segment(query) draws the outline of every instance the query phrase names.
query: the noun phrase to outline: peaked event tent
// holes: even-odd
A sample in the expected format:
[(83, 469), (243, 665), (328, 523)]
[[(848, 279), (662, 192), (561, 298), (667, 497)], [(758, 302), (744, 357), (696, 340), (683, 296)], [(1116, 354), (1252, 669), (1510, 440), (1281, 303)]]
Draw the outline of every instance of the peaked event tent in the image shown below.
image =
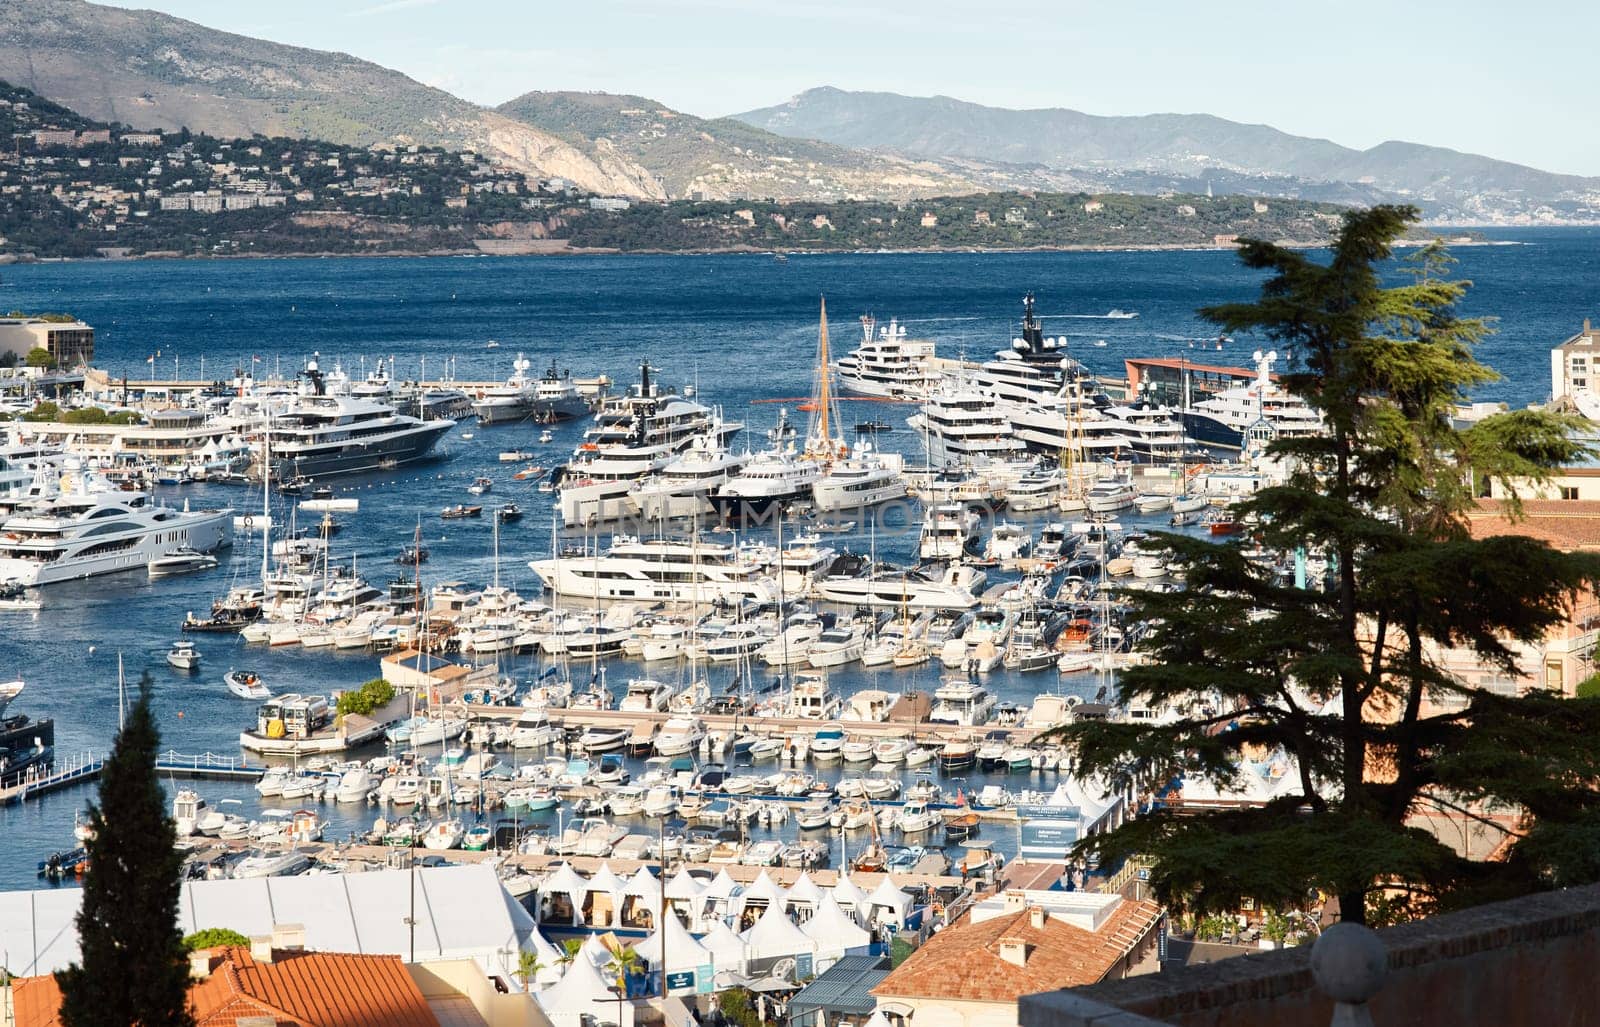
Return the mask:
[(715, 920), (701, 940), (701, 945), (711, 953), (713, 965), (717, 971), (730, 971), (742, 974), (744, 970), (746, 957), (746, 944), (723, 920)]
[[(583, 1017), (611, 1019), (616, 1007), (616, 993), (611, 990), (610, 983), (591, 959), (579, 958), (572, 961), (560, 981), (538, 993), (535, 998), (554, 1027), (581, 1027)], [(624, 1022), (618, 1027), (630, 1027), (632, 1020), (632, 1003), (622, 1002), (620, 1006)], [(614, 1004), (607, 1009), (607, 1002)]]
[[(670, 972), (694, 970), (706, 965), (714, 965), (713, 955), (683, 927), (676, 917), (667, 917), (665, 933), (666, 953), (666, 969)], [(649, 963), (652, 970), (660, 970), (663, 938), (662, 932), (658, 931), (634, 947), (636, 954)]]
[(860, 923), (865, 923), (869, 896), (853, 880), (848, 873), (841, 873), (831, 893), (840, 906)]
[(818, 970), (825, 968), (820, 964), (831, 963), (851, 950), (870, 946), (872, 936), (842, 910), (831, 894), (824, 896), (814, 915), (801, 927), (801, 931), (816, 943)]
[(753, 961), (815, 952), (816, 944), (800, 930), (779, 906), (770, 906), (750, 929), (743, 936), (747, 949), (747, 959)]

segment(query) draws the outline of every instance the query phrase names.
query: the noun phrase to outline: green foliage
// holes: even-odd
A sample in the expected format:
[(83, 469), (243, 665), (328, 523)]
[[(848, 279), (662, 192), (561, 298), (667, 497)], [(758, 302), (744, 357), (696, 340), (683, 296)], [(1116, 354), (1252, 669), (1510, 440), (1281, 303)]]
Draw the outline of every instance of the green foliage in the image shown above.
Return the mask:
[(1600, 698), (1600, 673), (1590, 675), (1577, 684), (1575, 691), (1576, 698), (1589, 699)]
[(69, 1027), (116, 1023), (166, 1027), (183, 1027), (193, 1023), (188, 1006), (188, 968), (183, 938), (177, 925), (182, 859), (175, 847), (176, 833), (155, 768), (160, 739), (151, 707), (151, 679), (147, 672), (140, 681), (139, 694), (101, 772), (98, 801), (88, 809), (93, 834), (86, 844), (89, 866), (77, 921), (81, 961), (55, 974), (62, 993), (61, 1022)]
[(578, 956), (583, 944), (581, 939), (569, 938), (563, 940), (561, 944), (561, 952), (557, 962), (564, 966), (570, 965)]
[(183, 942), (185, 949), (190, 952), (223, 946), (248, 947), (250, 943), (249, 938), (239, 932), (226, 928), (207, 928), (184, 937)]
[(54, 401), (43, 400), (36, 403), (33, 409), (21, 415), (21, 420), (33, 422), (55, 422), (61, 419), (61, 409)]
[(352, 690), (347, 690), (340, 694), (336, 704), (336, 712), (340, 715), (350, 714), (369, 715), (392, 700), (396, 693), (393, 685), (382, 678), (375, 678)]
[(719, 992), (717, 996), (718, 1008), (728, 1020), (739, 1027), (763, 1027), (764, 1022), (760, 1016), (754, 997), (747, 989), (740, 987), (732, 987)]
[(41, 347), (35, 347), (25, 355), (24, 360), (27, 367), (39, 369), (54, 369), (56, 365), (55, 359), (48, 350)]
[(896, 936), (890, 942), (890, 955), (893, 968), (897, 967), (913, 954), (915, 950), (909, 942)]
[(519, 955), (517, 974), (526, 988), (530, 982), (535, 980), (540, 972), (546, 968), (540, 959), (537, 952), (529, 950), (520, 950)]
[[(1600, 754), (1591, 743), (1600, 726), (1600, 700), (1571, 700), (1539, 690), (1508, 698), (1466, 686), (1431, 661), (1436, 650), (1461, 647), (1502, 672), (1515, 673), (1516, 651), (1568, 619), (1572, 595), (1600, 580), (1600, 557), (1562, 553), (1522, 536), (1471, 537), (1472, 479), (1542, 479), (1552, 467), (1585, 454), (1569, 433), (1579, 422), (1559, 415), (1517, 410), (1460, 430), (1450, 418), (1454, 404), (1495, 375), (1471, 355), (1489, 325), (1455, 312), (1468, 284), (1447, 278), (1448, 257), (1431, 246), (1407, 263), (1407, 281), (1388, 285), (1381, 275), (1395, 242), (1417, 219), (1411, 208), (1380, 207), (1347, 215), (1329, 260), (1255, 240), (1240, 247), (1245, 265), (1271, 273), (1257, 301), (1209, 308), (1201, 313), (1227, 332), (1264, 334), (1293, 356), (1283, 381), (1325, 417), (1325, 433), (1273, 442), (1270, 452), (1292, 469), (1286, 485), (1261, 490), (1242, 506), (1264, 544), (1286, 553), (1302, 548), (1328, 558), (1328, 576), (1297, 590), (1246, 558), (1240, 547), (1162, 534), (1160, 541), (1185, 568), (1184, 593), (1130, 595), (1136, 616), (1153, 626), (1141, 645), (1150, 660), (1120, 677), (1122, 701), (1181, 711), (1182, 719), (1163, 725), (1085, 723), (1061, 731), (1075, 743), (1082, 772), (1122, 784), (1195, 777), (1230, 786), (1241, 763), (1281, 753), (1297, 788), (1262, 806), (1191, 815), (1162, 808), (1076, 847), (1105, 861), (1136, 853), (1153, 855), (1152, 884), (1161, 900), (1211, 914), (1231, 911), (1248, 896), (1277, 909), (1298, 909), (1316, 895), (1337, 896), (1345, 919), (1363, 920), (1370, 895), (1389, 887), (1409, 894), (1414, 907), (1445, 908), (1600, 878)], [(1508, 808), (1527, 814), (1506, 863), (1473, 863), (1407, 820), (1425, 809), (1481, 818), (1482, 810)]]

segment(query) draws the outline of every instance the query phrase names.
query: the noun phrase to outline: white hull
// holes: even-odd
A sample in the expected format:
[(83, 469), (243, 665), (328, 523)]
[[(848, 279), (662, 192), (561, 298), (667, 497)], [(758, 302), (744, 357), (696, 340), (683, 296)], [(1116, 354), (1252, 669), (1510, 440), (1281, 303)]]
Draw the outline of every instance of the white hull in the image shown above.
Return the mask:
[[(232, 544), (233, 510), (181, 514), (174, 512), (179, 521), (167, 521), (138, 533), (128, 532), (67, 541), (65, 554), (47, 562), (19, 557), (0, 558), (0, 581), (12, 581), (28, 586), (43, 585), (132, 570), (147, 570), (149, 564), (182, 549), (210, 552)], [(117, 541), (125, 545), (112, 547)]]

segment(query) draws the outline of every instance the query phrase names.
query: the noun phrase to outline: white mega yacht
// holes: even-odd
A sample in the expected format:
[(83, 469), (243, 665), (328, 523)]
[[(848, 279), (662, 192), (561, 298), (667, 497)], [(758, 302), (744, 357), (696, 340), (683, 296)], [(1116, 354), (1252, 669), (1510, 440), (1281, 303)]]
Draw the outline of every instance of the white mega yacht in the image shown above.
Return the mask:
[(615, 536), (607, 553), (565, 553), (551, 559), (530, 561), (529, 566), (555, 594), (592, 599), (611, 599), (706, 603), (752, 599), (763, 603), (776, 601), (776, 583), (767, 577), (761, 564), (732, 546), (716, 542), (681, 539), (643, 540), (628, 536)]
[(17, 504), (13, 513), (0, 524), (0, 581), (35, 586), (128, 570), (144, 570), (151, 563), (185, 549), (207, 554), (232, 543), (233, 511), (176, 509), (153, 504), (146, 493), (114, 490), (103, 483), (101, 488), (80, 488), (66, 493), (52, 488)]
[(534, 414), (537, 386), (528, 374), (532, 364), (519, 352), (514, 359), (512, 376), (504, 383), (483, 389), (472, 402), (472, 409), (480, 424), (510, 423), (527, 419)]
[(857, 510), (904, 497), (908, 493), (902, 476), (903, 460), (899, 454), (877, 452), (868, 444), (859, 442), (849, 457), (834, 463), (824, 476), (818, 479), (813, 486), (813, 506), (818, 512)]
[(930, 340), (916, 340), (907, 337), (906, 328), (893, 318), (887, 325), (878, 325), (871, 315), (861, 317), (863, 332), (861, 345), (837, 362), (835, 369), (836, 380), (844, 390), (862, 395), (902, 399), (922, 399), (939, 380), (940, 374), (935, 357), (935, 344)]
[(630, 488), (630, 496), (641, 517), (648, 520), (688, 518), (713, 511), (710, 496), (737, 476), (751, 459), (748, 455), (730, 452), (720, 441), (720, 433), (714, 430), (694, 439), (686, 451), (663, 466), (659, 472), (636, 481)]
[(779, 509), (811, 498), (814, 485), (822, 475), (821, 465), (817, 461), (798, 458), (791, 450), (776, 446), (750, 458), (747, 464), (708, 498), (720, 521), (732, 524), (751, 522), (764, 523)]
[(954, 463), (968, 464), (990, 460), (1006, 460), (1020, 455), (1025, 449), (1024, 443), (1015, 436), (1003, 410), (992, 396), (970, 383), (949, 381), (931, 392), (918, 413), (907, 420), (908, 425), (922, 436), (926, 444), (929, 464)]

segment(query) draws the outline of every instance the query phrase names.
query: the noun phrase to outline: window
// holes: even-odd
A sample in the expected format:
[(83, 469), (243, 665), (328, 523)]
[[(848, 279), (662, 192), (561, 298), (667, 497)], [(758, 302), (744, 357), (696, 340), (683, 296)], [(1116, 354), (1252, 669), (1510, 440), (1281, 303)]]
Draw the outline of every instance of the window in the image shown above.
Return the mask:
[(1545, 662), (1545, 688), (1558, 692), (1563, 690), (1564, 675), (1562, 662), (1557, 659), (1550, 659)]
[(1563, 500), (1570, 500), (1574, 501), (1579, 499), (1579, 492), (1577, 486), (1560, 486), (1560, 498)]

